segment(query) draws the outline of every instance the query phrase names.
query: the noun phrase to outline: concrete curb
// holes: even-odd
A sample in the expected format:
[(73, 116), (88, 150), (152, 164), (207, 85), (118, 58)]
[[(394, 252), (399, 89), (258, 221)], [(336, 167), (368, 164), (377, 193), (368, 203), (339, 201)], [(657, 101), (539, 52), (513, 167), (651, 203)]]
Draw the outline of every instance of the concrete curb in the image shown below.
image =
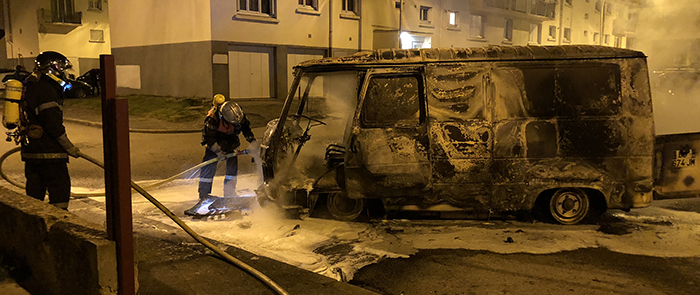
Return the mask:
[(117, 294), (116, 245), (113, 241), (108, 240), (104, 231), (68, 212), (48, 204), (0, 187), (0, 248), (0, 252), (14, 259), (12, 267), (22, 270), (16, 282), (32, 294)]
[[(202, 129), (144, 129), (130, 128), (129, 131), (133, 133), (198, 133), (202, 132)], [(64, 118), (64, 121), (93, 127), (102, 128), (102, 123), (79, 119), (69, 118)]]

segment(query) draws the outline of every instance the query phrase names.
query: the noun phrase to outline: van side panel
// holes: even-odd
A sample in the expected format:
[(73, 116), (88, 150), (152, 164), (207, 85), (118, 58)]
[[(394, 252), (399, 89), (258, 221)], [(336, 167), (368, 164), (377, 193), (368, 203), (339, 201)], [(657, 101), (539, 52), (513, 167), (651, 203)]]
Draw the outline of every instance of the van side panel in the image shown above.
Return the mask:
[(493, 111), (495, 140), (492, 172), (494, 180), (491, 207), (497, 210), (511, 210), (530, 209), (539, 195), (544, 191), (555, 188), (568, 187), (590, 188), (602, 192), (609, 208), (628, 208), (634, 205), (632, 193), (638, 181), (651, 177), (651, 159), (653, 132), (648, 84), (638, 78), (646, 73), (630, 74), (630, 63), (637, 62), (646, 67), (643, 60), (619, 60), (597, 61), (575, 60), (551, 62), (526, 62), (497, 64), (492, 74), (493, 95), (489, 96)]
[(432, 193), (424, 202), (431, 203), (444, 201), (466, 209), (488, 209), (491, 190), (491, 176), (490, 171), (493, 141), (490, 122), (486, 116), (485, 107), (485, 91), (486, 71), (483, 64), (475, 63), (456, 63), (454, 64), (430, 64), (426, 66), (426, 71), (430, 149), (432, 157)]

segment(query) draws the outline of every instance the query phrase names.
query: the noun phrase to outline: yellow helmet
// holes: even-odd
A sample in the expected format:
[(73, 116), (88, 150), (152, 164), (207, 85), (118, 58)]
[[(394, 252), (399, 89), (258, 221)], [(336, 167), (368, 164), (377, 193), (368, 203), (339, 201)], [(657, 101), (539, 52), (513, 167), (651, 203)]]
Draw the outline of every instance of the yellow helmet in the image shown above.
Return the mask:
[(213, 100), (213, 105), (218, 106), (222, 105), (225, 101), (226, 99), (224, 95), (220, 94), (215, 94)]

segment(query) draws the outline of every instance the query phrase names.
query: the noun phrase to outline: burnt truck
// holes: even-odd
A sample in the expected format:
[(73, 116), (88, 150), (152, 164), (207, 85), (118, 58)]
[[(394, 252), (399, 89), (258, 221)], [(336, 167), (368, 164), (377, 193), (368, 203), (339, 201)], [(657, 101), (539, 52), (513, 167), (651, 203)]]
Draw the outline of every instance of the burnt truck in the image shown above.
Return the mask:
[(560, 224), (574, 224), (608, 209), (629, 209), (649, 206), (652, 199), (652, 173), (654, 146), (654, 125), (646, 57), (642, 52), (599, 46), (572, 45), (568, 46), (495, 46), (476, 48), (381, 50), (304, 62), (294, 67), (294, 79), (280, 117), (268, 123), (261, 146), (264, 183), (256, 190), (260, 204), (273, 202), (288, 210), (303, 212), (323, 203), (332, 217), (341, 220), (355, 220), (369, 205), (382, 206), (385, 211), (402, 210), (437, 212), (544, 212)]

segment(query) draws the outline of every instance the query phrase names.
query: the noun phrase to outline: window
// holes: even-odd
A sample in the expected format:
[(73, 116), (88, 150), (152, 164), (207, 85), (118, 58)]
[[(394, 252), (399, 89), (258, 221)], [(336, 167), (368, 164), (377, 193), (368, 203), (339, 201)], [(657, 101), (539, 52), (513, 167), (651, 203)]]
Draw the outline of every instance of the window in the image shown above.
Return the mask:
[(423, 22), (430, 22), (430, 17), (429, 19), (431, 7), (424, 6), (420, 6), (420, 20)]
[(609, 15), (610, 14), (612, 14), (613, 7), (611, 6), (614, 6), (610, 3), (606, 3), (605, 6), (605, 13)]
[(534, 15), (544, 16), (550, 18), (555, 18), (556, 13), (557, 1), (545, 0), (531, 0), (531, 8), (530, 13)]
[(599, 36), (600, 34), (596, 32), (595, 34), (594, 32), (593, 39), (594, 43), (597, 44), (599, 43), (600, 38)]
[(584, 14), (584, 19), (589, 19), (589, 14), (587, 13)]
[(605, 34), (604, 37), (604, 44), (608, 45), (610, 42), (610, 36), (609, 34)]
[(615, 36), (614, 43), (615, 41), (614, 45), (615, 47), (620, 48), (622, 47), (622, 38), (618, 36)]
[[(422, 88), (420, 80), (415, 76), (392, 76), (390, 77), (372, 77), (369, 83), (362, 111), (362, 124), (369, 127), (396, 126), (418, 126), (420, 123), (421, 116), (420, 88)], [(391, 117), (386, 115), (391, 113)]]
[(239, 0), (239, 11), (245, 11), (263, 14), (270, 15), (270, 16), (274, 15), (274, 10), (275, 0)]
[(458, 12), (450, 11), (448, 11), (448, 27), (453, 28), (459, 27), (458, 26)]
[(473, 15), (471, 16), (470, 29), (470, 37), (473, 38), (484, 38), (484, 26), (485, 18), (481, 16), (477, 15)]
[(565, 0), (566, 4), (571, 5), (572, 5), (573, 0)]
[(357, 14), (358, 14), (358, 5), (357, 1), (359, 0), (342, 0), (342, 11), (351, 12)]
[(318, 1), (316, 0), (298, 0), (300, 6), (302, 6), (314, 9), (314, 10), (318, 10)]
[(571, 42), (571, 29), (569, 28), (564, 28), (563, 36), (564, 42)]
[(598, 13), (600, 13), (602, 9), (602, 5), (601, 1), (596, 1), (595, 6), (595, 11)]
[(529, 41), (530, 43), (539, 44), (541, 43), (541, 24), (530, 24)]
[(102, 11), (102, 0), (89, 0), (88, 3), (88, 10), (91, 10)]
[(104, 34), (103, 30), (90, 30), (90, 37), (89, 42), (96, 43), (104, 43)]
[(583, 36), (586, 37), (588, 37), (588, 31), (586, 30), (583, 31)]
[(513, 40), (513, 20), (511, 19), (507, 19), (505, 20), (504, 33), (504, 40), (512, 42)]
[(555, 26), (549, 26), (549, 34), (548, 36), (549, 40), (556, 40), (557, 34), (557, 27)]
[(52, 0), (51, 3), (52, 7), (51, 11), (52, 21), (54, 23), (68, 23), (81, 24), (81, 14), (75, 12), (75, 7), (74, 0)]

